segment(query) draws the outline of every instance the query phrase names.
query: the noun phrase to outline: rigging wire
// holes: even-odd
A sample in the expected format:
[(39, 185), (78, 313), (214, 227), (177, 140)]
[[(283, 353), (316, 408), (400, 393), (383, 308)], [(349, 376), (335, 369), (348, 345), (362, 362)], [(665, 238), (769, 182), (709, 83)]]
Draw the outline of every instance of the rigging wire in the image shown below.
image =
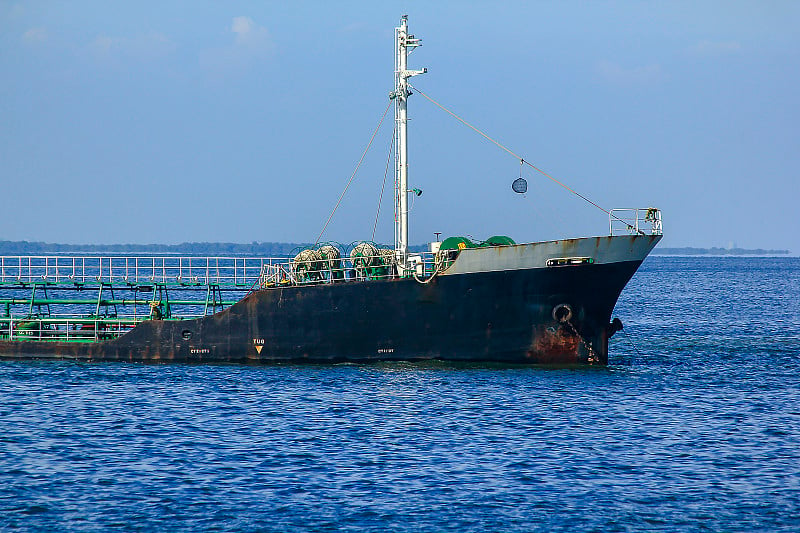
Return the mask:
[[(605, 213), (623, 223), (633, 230), (633, 226), (621, 219), (612, 213), (555, 178), (543, 170), (537, 167), (517, 154), (507, 147), (467, 121), (435, 100), (419, 89), (409, 83), (409, 86), (439, 108), (446, 112), (465, 125), (514, 157), (543, 175)], [(639, 229), (639, 233), (644, 233)]]
[(537, 208), (536, 202), (530, 202), (527, 208), (531, 210), (538, 219), (545, 224), (550, 231), (552, 231), (552, 235), (557, 236), (563, 234), (563, 225), (561, 229), (554, 223), (553, 219), (558, 219), (556, 222), (566, 225), (568, 221), (557, 209), (554, 213), (551, 209), (549, 217), (545, 215), (543, 208), (541, 209)]
[(383, 113), (383, 114), (368, 143), (347, 183), (338, 200), (319, 235), (315, 242), (315, 246), (319, 243), (323, 235), (340, 204), (362, 163), (374, 140), (391, 106), (394, 101), (390, 101)]
[(382, 197), (384, 193), (386, 181), (388, 175), (388, 171), (389, 165), (391, 161), (392, 155), (392, 151), (394, 146), (395, 138), (395, 134), (393, 133), (390, 144), (388, 152), (383, 182), (379, 198), (375, 221), (371, 238), (371, 241), (374, 241), (377, 226), (382, 202)]
[(624, 329), (620, 330), (622, 331), (626, 338), (637, 354), (640, 359), (642, 358), (642, 354), (634, 343), (631, 338), (628, 334)]
[[(544, 212), (539, 210), (535, 202), (531, 202), (528, 207), (548, 228), (553, 231), (553, 235), (561, 235), (562, 231), (553, 223), (553, 219), (557, 219), (562, 224), (567, 225), (568, 221), (559, 210), (551, 211), (549, 216), (545, 216)], [(520, 172), (518, 180), (524, 180), (526, 189), (527, 189), (527, 182), (524, 177), (522, 171), (524, 163), (524, 160), (520, 159)], [(521, 195), (523, 198), (527, 198), (527, 191)]]

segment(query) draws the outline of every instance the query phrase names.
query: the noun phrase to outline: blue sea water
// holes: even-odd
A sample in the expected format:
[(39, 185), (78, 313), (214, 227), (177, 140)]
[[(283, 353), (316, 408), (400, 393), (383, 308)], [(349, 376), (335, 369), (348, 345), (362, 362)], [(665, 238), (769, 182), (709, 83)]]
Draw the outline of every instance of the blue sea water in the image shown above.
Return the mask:
[(627, 326), (611, 340), (611, 364), (605, 368), (562, 369), (424, 364), (311, 367), (283, 366), (91, 364), (67, 362), (0, 362), (0, 530), (63, 531), (798, 531), (800, 522), (800, 258), (701, 258), (649, 257), (623, 294), (615, 312)]

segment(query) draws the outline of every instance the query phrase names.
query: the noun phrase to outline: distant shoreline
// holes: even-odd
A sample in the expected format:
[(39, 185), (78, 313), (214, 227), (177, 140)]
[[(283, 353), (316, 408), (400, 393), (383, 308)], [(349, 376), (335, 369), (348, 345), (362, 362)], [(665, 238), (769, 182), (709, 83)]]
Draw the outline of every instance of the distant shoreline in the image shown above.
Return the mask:
[(653, 255), (670, 255), (693, 256), (761, 256), (784, 255), (790, 255), (791, 251), (787, 250), (752, 249), (734, 248), (720, 248), (716, 247), (708, 248), (683, 247), (679, 248), (661, 248), (657, 247), (650, 253)]
[(178, 244), (67, 244), (21, 241), (0, 241), (0, 255), (34, 255), (57, 254), (152, 254), (184, 254), (217, 256), (224, 255), (285, 256), (311, 245), (302, 243), (263, 242), (253, 242), (249, 244), (237, 243), (203, 242), (186, 242)]
[[(281, 257), (293, 255), (306, 248), (313, 247), (311, 243), (262, 242), (242, 243), (216, 242), (187, 242), (176, 244), (70, 244), (22, 241), (0, 241), (0, 255), (33, 255), (66, 254), (78, 255), (117, 254), (126, 255), (141, 254), (154, 255), (158, 254), (171, 255), (181, 254), (215, 256), (234, 255), (238, 256)], [(427, 245), (409, 247), (415, 252), (427, 250)]]
[[(88, 254), (180, 254), (225, 255), (284, 256), (296, 253), (301, 249), (313, 246), (309, 243), (253, 242), (249, 244), (241, 243), (209, 242), (186, 242), (178, 244), (66, 244), (24, 241), (0, 241), (0, 255)], [(656, 247), (651, 254), (656, 255), (700, 256), (760, 256), (791, 255), (790, 250), (751, 249), (737, 248), (702, 248), (690, 247), (670, 248)], [(412, 251), (418, 252), (427, 250), (427, 245), (411, 246)]]

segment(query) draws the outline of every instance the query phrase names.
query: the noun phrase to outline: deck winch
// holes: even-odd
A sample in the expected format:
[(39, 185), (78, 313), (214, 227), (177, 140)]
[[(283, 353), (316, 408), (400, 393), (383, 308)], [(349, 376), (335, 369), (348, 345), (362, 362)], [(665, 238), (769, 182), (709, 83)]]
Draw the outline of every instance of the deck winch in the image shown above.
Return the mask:
[(383, 248), (378, 248), (375, 244), (365, 241), (357, 244), (350, 253), (350, 259), (354, 269), (357, 278), (364, 279), (376, 279), (385, 278), (391, 276), (395, 270), (394, 266), (396, 262), (396, 258), (394, 250)]
[(468, 238), (463, 236), (455, 236), (446, 238), (439, 244), (435, 259), (437, 266), (440, 266), (442, 270), (447, 268), (458, 256), (461, 250), (472, 248), (479, 248), (514, 245), (515, 241), (507, 236), (498, 235), (490, 237), (484, 241), (479, 241), (475, 242)]
[(305, 249), (298, 253), (291, 261), (292, 269), (298, 280), (305, 281), (316, 281), (321, 279), (321, 274), (323, 257), (320, 251), (312, 249)]

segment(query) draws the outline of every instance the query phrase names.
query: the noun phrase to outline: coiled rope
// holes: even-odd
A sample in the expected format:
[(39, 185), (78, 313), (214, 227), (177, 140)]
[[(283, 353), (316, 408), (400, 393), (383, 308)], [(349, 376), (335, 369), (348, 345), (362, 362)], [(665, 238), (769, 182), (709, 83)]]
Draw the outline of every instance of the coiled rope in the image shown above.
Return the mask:
[(417, 276), (416, 270), (412, 271), (412, 275), (413, 279), (419, 283), (424, 285), (429, 283), (442, 271), (442, 267), (445, 262), (436, 262), (434, 270), (428, 278), (424, 280)]

